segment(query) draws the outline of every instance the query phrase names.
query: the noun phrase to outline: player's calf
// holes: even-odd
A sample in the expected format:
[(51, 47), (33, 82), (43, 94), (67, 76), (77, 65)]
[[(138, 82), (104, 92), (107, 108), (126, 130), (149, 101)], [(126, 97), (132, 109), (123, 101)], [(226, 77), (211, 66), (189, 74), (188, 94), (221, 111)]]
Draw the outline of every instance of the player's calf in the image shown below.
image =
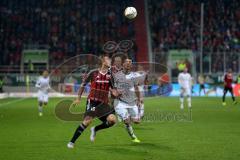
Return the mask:
[(126, 129), (133, 142), (135, 142), (139, 143), (140, 142), (134, 133), (133, 127), (132, 127), (131, 123), (131, 119), (129, 118), (127, 119), (125, 119), (124, 122)]
[(39, 116), (42, 116), (43, 115), (42, 111), (43, 113), (43, 102), (39, 101), (38, 112), (39, 110)]
[(108, 115), (105, 119), (105, 116), (103, 119), (103, 117), (99, 119), (103, 121), (102, 124), (99, 125), (95, 127), (93, 127), (90, 129), (91, 133), (90, 135), (90, 139), (93, 143), (95, 141), (96, 133), (97, 131), (111, 127), (116, 123), (116, 119), (115, 115), (112, 114)]
[(184, 94), (180, 94), (180, 109), (183, 110), (184, 108)]
[(78, 128), (76, 130), (71, 140), (67, 145), (68, 148), (74, 148), (74, 146), (75, 142), (78, 138), (83, 132), (83, 131), (88, 127), (83, 124), (83, 123), (81, 124), (80, 124)]
[(74, 144), (75, 142), (84, 131), (91, 123), (93, 119), (92, 117), (88, 116), (87, 115), (84, 119), (84, 121), (79, 125), (74, 134), (71, 140), (67, 145), (68, 148), (74, 148)]
[(191, 96), (189, 94), (187, 97), (188, 105), (188, 107), (191, 108), (192, 107), (191, 100)]

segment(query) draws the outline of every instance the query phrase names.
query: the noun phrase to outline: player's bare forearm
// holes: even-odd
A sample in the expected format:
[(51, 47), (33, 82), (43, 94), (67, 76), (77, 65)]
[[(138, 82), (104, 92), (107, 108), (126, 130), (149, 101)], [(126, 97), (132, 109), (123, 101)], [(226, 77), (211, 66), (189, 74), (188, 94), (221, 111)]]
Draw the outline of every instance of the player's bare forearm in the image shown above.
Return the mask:
[(73, 103), (73, 106), (75, 106), (80, 103), (81, 97), (83, 92), (85, 88), (85, 86), (81, 85), (81, 86), (78, 91), (78, 95), (76, 99)]
[(77, 99), (80, 100), (81, 100), (81, 97), (84, 91), (85, 87), (86, 86), (81, 86), (79, 90), (78, 91), (78, 95)]
[(137, 103), (140, 103), (140, 94), (139, 87), (137, 86), (133, 87), (135, 88), (135, 92), (137, 99)]

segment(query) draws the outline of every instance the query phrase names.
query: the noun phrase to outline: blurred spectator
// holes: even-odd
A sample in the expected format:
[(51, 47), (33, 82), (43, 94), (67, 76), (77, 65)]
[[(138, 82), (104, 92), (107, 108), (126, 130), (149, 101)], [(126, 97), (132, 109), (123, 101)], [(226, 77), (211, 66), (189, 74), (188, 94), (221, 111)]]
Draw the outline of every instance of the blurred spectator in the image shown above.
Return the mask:
[(4, 78), (0, 77), (0, 93), (4, 92), (3, 91), (3, 83), (4, 85), (3, 79)]
[[(240, 36), (240, 10), (239, 12), (240, 4), (240, 0), (219, 0), (213, 1), (201, 0), (203, 1), (195, 0), (166, 0), (162, 1), (156, 0), (149, 0), (148, 5), (152, 42), (152, 48), (154, 52), (162, 52), (163, 50), (176, 49), (190, 49), (194, 52), (199, 51), (200, 31), (199, 33), (200, 17), (200, 6), (202, 1), (204, 4), (204, 22), (203, 51), (209, 54), (211, 53), (212, 61), (212, 71), (215, 72), (223, 71), (223, 52), (232, 53), (231, 55), (226, 55), (228, 58), (226, 63), (228, 68), (234, 68), (235, 73), (238, 69), (239, 63), (236, 59), (237, 55), (234, 53), (240, 51), (240, 42), (239, 44)], [(208, 70), (209, 65), (204, 65), (205, 69), (203, 70)]]
[(118, 41), (125, 39), (134, 39), (134, 26), (122, 15), (123, 9), (127, 6), (131, 5), (133, 0), (121, 1), (123, 0), (109, 0), (105, 1), (93, 0), (43, 0), (39, 1), (35, 0), (10, 0), (1, 0), (0, 4), (1, 22), (0, 26), (1, 36), (0, 40), (1, 44), (0, 48), (5, 60), (0, 62), (2, 64), (8, 65), (11, 64), (19, 65), (20, 63), (21, 52), (23, 48), (23, 45), (49, 45), (50, 57), (50, 63), (53, 65), (60, 63), (67, 58), (81, 53), (82, 54), (92, 53), (97, 55), (101, 53), (103, 44), (109, 40)]

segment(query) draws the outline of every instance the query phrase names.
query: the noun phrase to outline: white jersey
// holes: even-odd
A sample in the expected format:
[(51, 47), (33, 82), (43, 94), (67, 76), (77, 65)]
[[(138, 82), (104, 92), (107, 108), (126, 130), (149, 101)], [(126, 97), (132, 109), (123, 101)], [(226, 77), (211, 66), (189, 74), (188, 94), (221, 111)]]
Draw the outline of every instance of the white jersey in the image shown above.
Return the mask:
[(119, 100), (133, 106), (134, 104), (135, 106), (136, 96), (134, 91), (134, 87), (138, 85), (138, 82), (136, 78), (136, 73), (132, 72), (128, 73), (130, 74), (126, 74), (122, 71), (119, 71), (113, 75), (114, 77), (114, 86), (123, 93), (121, 95), (119, 98)]
[(181, 87), (186, 89), (190, 89), (192, 85), (192, 78), (190, 74), (189, 73), (185, 73), (183, 72), (179, 74), (178, 77), (178, 82)]
[(45, 78), (42, 76), (40, 76), (37, 81), (35, 86), (36, 86), (37, 89), (38, 87), (38, 92), (41, 93), (47, 94), (49, 89), (50, 89), (49, 78), (50, 77)]

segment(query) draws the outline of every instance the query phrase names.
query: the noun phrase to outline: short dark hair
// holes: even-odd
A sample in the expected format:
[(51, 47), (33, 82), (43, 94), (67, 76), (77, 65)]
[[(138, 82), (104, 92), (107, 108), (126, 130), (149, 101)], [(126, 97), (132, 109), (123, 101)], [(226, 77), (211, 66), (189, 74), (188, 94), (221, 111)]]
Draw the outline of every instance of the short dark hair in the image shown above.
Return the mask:
[(127, 56), (127, 57), (123, 59), (123, 64), (127, 59), (132, 60), (132, 58)]
[(115, 58), (120, 58), (123, 64), (123, 62), (126, 56), (124, 53), (115, 53), (117, 54), (113, 54), (111, 60), (112, 58), (112, 64), (116, 63), (115, 62)]

